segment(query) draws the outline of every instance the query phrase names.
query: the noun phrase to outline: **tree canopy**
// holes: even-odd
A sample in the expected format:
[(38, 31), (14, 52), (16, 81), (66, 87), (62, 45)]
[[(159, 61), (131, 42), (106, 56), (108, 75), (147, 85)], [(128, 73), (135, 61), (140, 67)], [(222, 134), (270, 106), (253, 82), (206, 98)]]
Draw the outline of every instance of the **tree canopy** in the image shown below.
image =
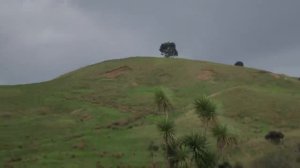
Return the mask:
[(173, 56), (178, 56), (178, 53), (176, 49), (176, 44), (173, 42), (164, 42), (166, 43), (162, 43), (159, 50), (161, 53), (161, 55), (163, 55), (167, 58)]
[(245, 64), (241, 61), (237, 61), (234, 65), (236, 66), (240, 66), (243, 67), (244, 65)]

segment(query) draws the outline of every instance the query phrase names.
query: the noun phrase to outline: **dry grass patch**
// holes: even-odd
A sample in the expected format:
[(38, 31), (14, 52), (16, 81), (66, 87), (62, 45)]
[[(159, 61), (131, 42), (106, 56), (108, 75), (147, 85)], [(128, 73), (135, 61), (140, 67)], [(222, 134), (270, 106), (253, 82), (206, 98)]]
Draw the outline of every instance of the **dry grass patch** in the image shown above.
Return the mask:
[(214, 78), (215, 72), (212, 70), (203, 70), (197, 75), (197, 79), (204, 81), (211, 80)]
[(122, 66), (117, 68), (116, 68), (106, 72), (103, 74), (102, 75), (107, 78), (113, 79), (116, 78), (125, 73), (127, 73), (127, 72), (132, 70), (133, 69), (128, 66)]

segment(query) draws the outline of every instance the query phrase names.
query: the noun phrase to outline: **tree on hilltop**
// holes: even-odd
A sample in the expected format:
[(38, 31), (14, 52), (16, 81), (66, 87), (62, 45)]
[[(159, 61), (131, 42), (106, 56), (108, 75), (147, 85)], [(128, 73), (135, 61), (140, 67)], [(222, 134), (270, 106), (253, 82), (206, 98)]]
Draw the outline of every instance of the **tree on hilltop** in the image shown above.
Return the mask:
[(163, 55), (167, 58), (173, 56), (178, 56), (178, 53), (176, 49), (176, 44), (173, 42), (164, 42), (166, 43), (162, 43), (159, 50), (161, 53), (161, 55)]

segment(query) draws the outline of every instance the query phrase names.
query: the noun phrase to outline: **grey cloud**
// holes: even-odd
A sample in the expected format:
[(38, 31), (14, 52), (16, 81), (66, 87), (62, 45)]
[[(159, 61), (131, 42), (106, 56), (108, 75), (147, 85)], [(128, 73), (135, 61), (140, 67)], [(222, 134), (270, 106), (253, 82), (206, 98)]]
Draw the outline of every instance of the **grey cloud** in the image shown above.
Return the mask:
[[(283, 2), (282, 0), (228, 0), (224, 1), (220, 0), (200, 1), (161, 1), (157, 0), (151, 1), (110, 1), (109, 3), (93, 0), (95, 1), (80, 1), (79, 5), (87, 11), (91, 11), (97, 18), (97, 13), (103, 10), (116, 12), (112, 16), (117, 15), (120, 21), (124, 20), (128, 23), (122, 26), (133, 28), (138, 27), (137, 32), (143, 32), (147, 31), (153, 37), (146, 37), (150, 42), (149, 48), (153, 49), (161, 41), (168, 39), (175, 41), (179, 47), (179, 52), (189, 57), (200, 59), (205, 59), (225, 63), (231, 63), (237, 60), (242, 60), (250, 63), (250, 66), (256, 66), (256, 61), (267, 58), (261, 62), (267, 63), (262, 68), (274, 70), (272, 55), (276, 55), (276, 53), (281, 53), (281, 60), (289, 59), (290, 66), (295, 66), (296, 56), (287, 55), (281, 51), (285, 51), (290, 48), (299, 48), (300, 44), (300, 22), (298, 18), (300, 11), (298, 8), (300, 5), (300, 1), (294, 0), (288, 0)], [(296, 72), (286, 71), (282, 71), (282, 73), (296, 74)]]
[(116, 0), (104, 1), (98, 0), (0, 0), (0, 84), (9, 84), (33, 82), (48, 80), (66, 72), (86, 65), (107, 59), (139, 55), (159, 55), (158, 48), (161, 42), (168, 41), (175, 41), (178, 47), (179, 54), (183, 57), (202, 59), (224, 63), (231, 64), (238, 60), (244, 61), (246, 65), (292, 75), (299, 75), (298, 68), (300, 49), (300, 22), (298, 18), (300, 14), (300, 1), (296, 0), (201, 0), (191, 0), (187, 1), (175, 0), (128, 0), (124, 1)]

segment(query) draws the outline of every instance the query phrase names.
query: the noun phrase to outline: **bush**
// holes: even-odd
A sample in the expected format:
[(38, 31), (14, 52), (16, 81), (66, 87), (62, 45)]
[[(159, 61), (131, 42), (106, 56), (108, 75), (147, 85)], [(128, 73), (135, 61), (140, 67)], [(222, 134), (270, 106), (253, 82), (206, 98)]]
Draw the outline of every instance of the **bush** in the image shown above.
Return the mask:
[(284, 137), (284, 134), (278, 131), (270, 131), (265, 137), (265, 139), (272, 142), (273, 143), (278, 144), (282, 142)]
[(238, 61), (233, 65), (238, 66), (244, 67), (242, 66), (244, 66), (244, 63), (240, 61)]

